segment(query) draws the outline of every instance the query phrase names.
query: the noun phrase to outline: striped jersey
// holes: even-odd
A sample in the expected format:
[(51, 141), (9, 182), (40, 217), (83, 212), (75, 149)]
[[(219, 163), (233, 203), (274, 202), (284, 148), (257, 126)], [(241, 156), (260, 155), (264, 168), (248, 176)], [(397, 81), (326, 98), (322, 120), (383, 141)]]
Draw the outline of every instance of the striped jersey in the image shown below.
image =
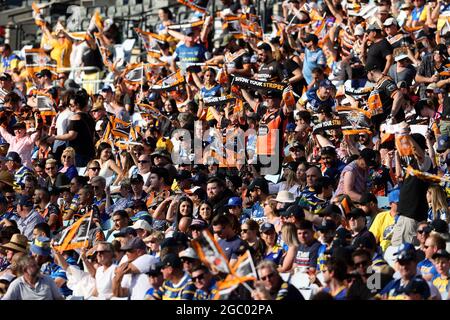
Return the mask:
[(196, 288), (192, 281), (191, 277), (186, 273), (184, 275), (178, 283), (176, 284), (169, 280), (165, 280), (160, 288), (155, 292), (154, 291), (153, 297), (158, 300), (192, 300), (195, 294)]

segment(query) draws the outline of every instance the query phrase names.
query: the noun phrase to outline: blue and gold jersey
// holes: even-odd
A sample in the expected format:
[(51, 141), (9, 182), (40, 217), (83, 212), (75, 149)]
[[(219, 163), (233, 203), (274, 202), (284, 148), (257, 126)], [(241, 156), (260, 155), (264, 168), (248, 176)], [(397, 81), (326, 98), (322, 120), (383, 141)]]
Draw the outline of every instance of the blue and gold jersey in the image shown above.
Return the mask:
[(441, 295), (441, 299), (443, 300), (447, 300), (448, 296), (448, 292), (450, 288), (449, 283), (449, 278), (447, 274), (447, 276), (443, 276), (441, 275), (436, 277), (435, 277), (432, 282), (434, 286), (438, 289)]
[(160, 288), (155, 293), (154, 291), (153, 297), (158, 300), (193, 300), (196, 289), (191, 278), (186, 272), (178, 284), (174, 284), (169, 280), (165, 280)]

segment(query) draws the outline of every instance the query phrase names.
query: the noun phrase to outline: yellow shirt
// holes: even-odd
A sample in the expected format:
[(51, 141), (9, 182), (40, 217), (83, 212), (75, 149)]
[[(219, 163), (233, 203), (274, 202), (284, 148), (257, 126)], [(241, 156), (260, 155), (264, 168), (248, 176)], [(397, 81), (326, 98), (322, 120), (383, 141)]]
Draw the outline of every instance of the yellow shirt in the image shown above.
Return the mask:
[(62, 44), (57, 40), (51, 40), (50, 42), (53, 48), (50, 54), (51, 58), (57, 62), (57, 68), (65, 68), (70, 67), (70, 56), (72, 48), (72, 42), (66, 38), (65, 38), (63, 43)]
[(390, 244), (392, 236), (392, 232), (395, 221), (394, 216), (393, 218), (389, 211), (379, 212), (375, 218), (369, 230), (374, 235), (376, 240), (380, 245), (384, 252)]

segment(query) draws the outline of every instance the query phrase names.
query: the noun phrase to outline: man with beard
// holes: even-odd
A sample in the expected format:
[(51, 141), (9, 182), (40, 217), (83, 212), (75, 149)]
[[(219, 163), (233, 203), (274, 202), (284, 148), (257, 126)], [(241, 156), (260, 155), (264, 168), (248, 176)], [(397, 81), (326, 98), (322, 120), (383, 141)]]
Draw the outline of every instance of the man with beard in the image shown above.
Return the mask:
[(303, 60), (303, 67), (302, 72), (305, 79), (308, 84), (309, 84), (313, 81), (313, 77), (312, 73), (313, 69), (319, 67), (323, 69), (326, 64), (326, 58), (322, 50), (318, 47), (319, 38), (314, 34), (308, 34), (303, 41), (306, 47)]
[(263, 204), (268, 196), (269, 192), (268, 182), (263, 178), (255, 178), (248, 187), (249, 197), (253, 203), (252, 207), (244, 210), (244, 215), (250, 216), (248, 218), (256, 221), (259, 222), (259, 220), (266, 219), (264, 212), (264, 208)]
[(33, 200), (36, 209), (39, 213), (45, 220), (45, 221), (50, 227), (52, 231), (58, 230), (61, 226), (62, 219), (61, 218), (61, 214), (58, 206), (50, 201), (50, 194), (47, 189), (43, 188), (37, 188), (34, 193)]
[(345, 167), (345, 163), (338, 158), (337, 153), (335, 148), (331, 146), (326, 146), (321, 149), (321, 169), (323, 176), (327, 176), (331, 178), (335, 181), (338, 181), (341, 173), (344, 167)]
[(52, 278), (49, 276), (41, 274), (37, 261), (32, 256), (24, 256), (19, 259), (18, 265), (19, 269), (23, 271), (23, 275), (14, 281), (12, 282), (2, 300), (64, 300), (63, 296), (60, 293), (58, 288)]
[(282, 65), (274, 59), (271, 46), (268, 43), (260, 42), (257, 47), (259, 49), (258, 54), (258, 59), (261, 63), (261, 64), (254, 78), (261, 81), (275, 82), (279, 82), (285, 78), (283, 71)]
[(211, 178), (207, 184), (207, 193), (208, 201), (213, 205), (214, 215), (223, 214), (227, 212), (226, 207), (228, 201), (233, 195), (229, 189), (227, 188), (225, 183), (222, 179), (216, 178)]

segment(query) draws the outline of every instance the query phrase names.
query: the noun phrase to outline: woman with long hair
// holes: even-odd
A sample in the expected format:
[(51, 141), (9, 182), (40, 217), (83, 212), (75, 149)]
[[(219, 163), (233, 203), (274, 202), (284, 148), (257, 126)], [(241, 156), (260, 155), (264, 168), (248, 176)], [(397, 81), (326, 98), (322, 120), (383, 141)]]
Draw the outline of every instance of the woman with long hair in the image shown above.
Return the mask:
[(213, 207), (211, 203), (205, 200), (201, 202), (199, 206), (198, 213), (199, 218), (203, 219), (204, 220), (208, 223), (208, 226), (210, 224), (214, 216), (213, 213)]
[(113, 156), (112, 146), (107, 142), (103, 142), (98, 145), (96, 159), (100, 165), (100, 170), (99, 175), (107, 179), (107, 184), (112, 184), (114, 175), (116, 177), (115, 182), (122, 178), (123, 172), (117, 165)]
[(242, 224), (241, 229), (241, 239), (247, 242), (247, 243), (252, 250), (251, 251), (254, 262), (257, 264), (262, 261), (264, 256), (266, 247), (264, 242), (260, 239), (259, 228), (259, 224), (255, 220), (249, 219)]
[(280, 218), (278, 212), (276, 208), (277, 203), (275, 200), (275, 196), (272, 195), (267, 197), (263, 203), (264, 214), (267, 218), (266, 221), (274, 226), (277, 233), (281, 232), (281, 227), (282, 227)]
[(78, 175), (78, 174), (75, 162), (75, 151), (72, 147), (68, 147), (66, 148), (65, 148), (61, 156), (61, 162), (63, 165), (63, 167), (59, 169), (58, 173), (64, 173), (69, 180)]
[(292, 269), (297, 252), (298, 247), (299, 243), (297, 236), (297, 227), (292, 223), (287, 223), (282, 226), (281, 230), (281, 234), (282, 240), (288, 247), (287, 252), (283, 256), (281, 264), (277, 271), (281, 272), (288, 272)]
[(446, 221), (449, 223), (449, 212), (446, 193), (439, 185), (431, 185), (428, 189), (426, 196), (429, 208), (428, 213), (428, 221), (432, 221), (438, 219)]
[(261, 227), (260, 232), (261, 239), (265, 242), (266, 248), (264, 254), (264, 260), (270, 260), (279, 265), (284, 254), (284, 250), (283, 250), (282, 246), (277, 243), (278, 234), (275, 229), (274, 225), (266, 221)]

